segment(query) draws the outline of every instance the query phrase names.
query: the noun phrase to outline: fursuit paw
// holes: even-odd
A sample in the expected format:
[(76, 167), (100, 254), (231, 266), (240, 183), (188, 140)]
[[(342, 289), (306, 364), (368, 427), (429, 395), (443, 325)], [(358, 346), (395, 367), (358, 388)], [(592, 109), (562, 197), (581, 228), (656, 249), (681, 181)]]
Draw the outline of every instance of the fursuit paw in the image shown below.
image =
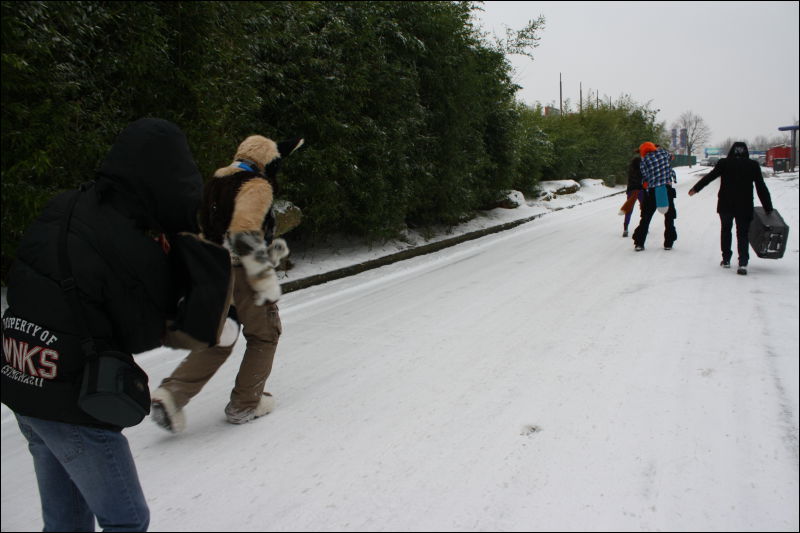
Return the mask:
[(289, 255), (289, 249), (285, 239), (275, 238), (267, 249), (268, 256), (274, 267), (277, 267), (282, 259)]
[(239, 232), (231, 236), (231, 248), (238, 257), (247, 274), (248, 280), (255, 294), (255, 304), (260, 306), (267, 302), (275, 302), (281, 297), (281, 289), (275, 268), (281, 260), (289, 254), (288, 244), (282, 239), (275, 239), (268, 248), (260, 232)]

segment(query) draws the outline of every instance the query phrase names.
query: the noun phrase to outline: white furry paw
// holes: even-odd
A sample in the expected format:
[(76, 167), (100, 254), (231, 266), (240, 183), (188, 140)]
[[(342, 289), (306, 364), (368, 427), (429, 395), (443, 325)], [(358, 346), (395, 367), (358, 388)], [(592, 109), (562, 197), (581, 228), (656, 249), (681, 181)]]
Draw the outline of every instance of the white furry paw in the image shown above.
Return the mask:
[(289, 255), (289, 250), (288, 245), (284, 239), (277, 238), (271, 243), (267, 249), (267, 253), (270, 260), (274, 266), (278, 266), (281, 260)]
[(237, 254), (247, 274), (248, 281), (255, 294), (254, 301), (256, 305), (263, 305), (266, 301), (275, 302), (280, 298), (281, 294), (280, 284), (275, 269), (281, 259), (287, 256), (289, 252), (285, 239), (275, 239), (268, 247), (263, 239), (263, 235), (258, 232), (239, 232), (230, 237), (233, 252)]
[[(274, 283), (270, 283), (264, 290), (259, 291), (255, 291), (254, 304), (260, 306), (268, 302), (273, 303), (278, 301), (282, 294), (281, 288), (276, 279)], [(261, 283), (262, 287), (263, 286), (268, 284)]]

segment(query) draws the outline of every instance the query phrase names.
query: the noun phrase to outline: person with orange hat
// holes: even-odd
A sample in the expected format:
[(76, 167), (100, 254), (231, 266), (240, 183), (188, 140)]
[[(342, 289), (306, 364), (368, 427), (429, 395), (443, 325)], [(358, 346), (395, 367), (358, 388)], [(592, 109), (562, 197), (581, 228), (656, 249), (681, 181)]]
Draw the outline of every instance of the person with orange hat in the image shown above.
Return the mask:
[(672, 186), (674, 179), (674, 173), (670, 166), (671, 155), (668, 151), (651, 142), (643, 142), (638, 149), (642, 159), (640, 165), (644, 189), (642, 211), (639, 225), (634, 231), (633, 236), (635, 251), (643, 251), (651, 220), (657, 208), (656, 197), (656, 189), (661, 186), (666, 186), (669, 206), (665, 214), (664, 249), (671, 250), (674, 243), (677, 239), (677, 233), (674, 222), (677, 215), (674, 203), (676, 192)]

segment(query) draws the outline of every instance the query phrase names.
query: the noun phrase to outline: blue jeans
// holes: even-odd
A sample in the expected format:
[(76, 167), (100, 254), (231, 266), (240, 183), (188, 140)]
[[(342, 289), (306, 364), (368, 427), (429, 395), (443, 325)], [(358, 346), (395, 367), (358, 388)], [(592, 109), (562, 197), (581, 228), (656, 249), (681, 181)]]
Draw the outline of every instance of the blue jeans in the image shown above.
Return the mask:
[(149, 510), (143, 494), (127, 439), (120, 432), (45, 420), (16, 414), (20, 430), (29, 443), (29, 450), (33, 458), (40, 496), (45, 531), (94, 531), (95, 517), (103, 531), (146, 531), (149, 524)]

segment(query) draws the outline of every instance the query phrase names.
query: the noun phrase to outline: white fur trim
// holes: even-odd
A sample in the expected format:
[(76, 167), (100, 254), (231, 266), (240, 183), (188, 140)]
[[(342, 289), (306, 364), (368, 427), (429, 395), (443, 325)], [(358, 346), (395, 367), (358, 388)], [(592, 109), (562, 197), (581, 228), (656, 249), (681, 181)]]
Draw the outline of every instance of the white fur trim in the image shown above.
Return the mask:
[(275, 407), (275, 401), (274, 397), (270, 395), (264, 394), (261, 398), (258, 405), (255, 409), (255, 418), (263, 416), (273, 411)]
[(151, 393), (151, 402), (158, 402), (163, 406), (170, 421), (172, 433), (180, 433), (184, 431), (186, 427), (186, 420), (185, 415), (182, 410), (177, 408), (173, 397), (169, 390), (162, 387), (160, 387)]
[(274, 410), (275, 405), (275, 401), (271, 394), (264, 392), (255, 408), (244, 410), (233, 409), (231, 402), (226, 406), (225, 411), (227, 421), (233, 424), (244, 424), (254, 419), (265, 415)]
[(240, 329), (240, 324), (229, 316), (225, 321), (218, 345), (222, 347), (228, 347), (233, 345), (238, 340)]

